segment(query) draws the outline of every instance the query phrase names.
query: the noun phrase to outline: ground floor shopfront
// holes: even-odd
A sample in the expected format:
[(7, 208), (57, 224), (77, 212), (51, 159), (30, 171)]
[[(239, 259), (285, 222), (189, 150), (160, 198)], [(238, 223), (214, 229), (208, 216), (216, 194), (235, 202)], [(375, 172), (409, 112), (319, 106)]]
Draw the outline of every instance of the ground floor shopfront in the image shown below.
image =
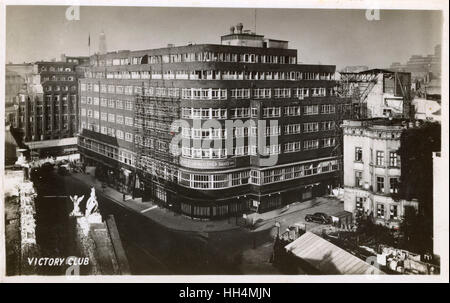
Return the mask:
[(262, 173), (248, 176), (242, 180), (238, 186), (230, 186), (226, 188), (214, 189), (210, 188), (206, 189), (193, 188), (182, 182), (182, 173), (176, 174), (169, 180), (158, 175), (145, 175), (134, 167), (110, 157), (106, 154), (100, 154), (83, 146), (79, 146), (82, 161), (85, 167), (96, 167), (91, 173), (105, 184), (133, 197), (142, 198), (143, 202), (150, 201), (160, 206), (192, 218), (205, 219), (216, 219), (241, 215), (254, 212), (262, 213), (294, 203), (309, 200), (315, 197), (330, 194), (332, 189), (340, 185), (340, 171), (336, 160), (313, 160), (305, 164), (305, 169), (300, 171), (284, 168), (279, 170), (282, 177), (273, 176), (268, 177)]

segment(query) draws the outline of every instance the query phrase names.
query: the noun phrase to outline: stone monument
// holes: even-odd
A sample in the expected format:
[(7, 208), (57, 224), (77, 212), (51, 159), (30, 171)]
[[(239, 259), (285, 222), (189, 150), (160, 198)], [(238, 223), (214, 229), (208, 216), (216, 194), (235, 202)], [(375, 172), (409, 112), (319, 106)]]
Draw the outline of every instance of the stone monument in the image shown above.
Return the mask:
[(70, 200), (73, 202), (74, 206), (73, 210), (70, 214), (70, 216), (78, 217), (82, 216), (82, 214), (80, 210), (79, 206), (81, 202), (84, 198), (84, 195), (80, 197), (79, 197), (76, 195), (72, 196), (69, 196)]

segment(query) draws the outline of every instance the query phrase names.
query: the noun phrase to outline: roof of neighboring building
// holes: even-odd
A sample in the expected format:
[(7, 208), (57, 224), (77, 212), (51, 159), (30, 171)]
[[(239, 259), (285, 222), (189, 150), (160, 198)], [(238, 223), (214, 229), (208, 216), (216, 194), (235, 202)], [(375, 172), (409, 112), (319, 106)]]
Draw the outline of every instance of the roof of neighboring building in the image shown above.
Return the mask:
[(296, 240), (286, 246), (285, 249), (323, 273), (332, 275), (336, 274), (385, 274), (381, 270), (367, 263), (348, 252), (320, 237), (310, 232), (306, 232)]
[(360, 74), (373, 73), (393, 73), (393, 71), (385, 69), (380, 69), (376, 68), (374, 69), (370, 69), (359, 72)]
[(439, 115), (440, 117), (441, 113), (441, 109), (438, 110), (432, 113), (434, 115)]

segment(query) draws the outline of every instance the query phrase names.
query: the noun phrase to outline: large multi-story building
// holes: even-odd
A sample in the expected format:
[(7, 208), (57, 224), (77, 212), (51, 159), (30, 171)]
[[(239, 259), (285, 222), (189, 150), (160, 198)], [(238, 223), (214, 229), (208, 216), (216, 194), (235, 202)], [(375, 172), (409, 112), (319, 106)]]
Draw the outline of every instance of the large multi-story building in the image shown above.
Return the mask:
[(79, 147), (83, 161), (94, 166), (115, 186), (131, 191), (136, 187), (143, 191), (143, 199), (149, 198), (162, 205), (192, 217), (205, 218), (217, 218), (250, 210), (263, 211), (324, 194), (339, 182), (340, 158), (336, 138), (341, 100), (335, 93), (335, 66), (297, 64), (297, 50), (289, 49), (287, 41), (268, 39), (243, 29), (241, 23), (229, 33), (221, 37), (221, 44), (190, 45), (138, 51), (119, 51), (91, 56), (90, 65), (80, 83), (80, 126)]
[(434, 54), (430, 54), (426, 56), (418, 55), (412, 55), (406, 63), (407, 64), (401, 64), (400, 62), (396, 62), (392, 63), (389, 69), (393, 71), (397, 71), (408, 72), (412, 73), (412, 77), (413, 81), (419, 80), (427, 82), (434, 78), (441, 78), (441, 61), (442, 49), (440, 44), (435, 46), (434, 50)]
[(25, 86), (19, 91), (15, 126), (30, 150), (33, 156), (61, 155), (77, 151), (77, 143), (76, 134), (78, 130), (78, 78), (83, 74), (76, 70), (79, 65), (85, 63), (88, 57), (67, 57), (63, 55), (63, 61), (39, 62), (34, 63), (32, 72), (29, 76)]
[(392, 227), (398, 227), (408, 206), (418, 210), (418, 201), (408, 201), (398, 198), (401, 169), (399, 150), (401, 134), (409, 123), (402, 119), (393, 119), (379, 118), (360, 120), (345, 120), (343, 124), (344, 144), (344, 209), (356, 215), (372, 215), (376, 223)]
[(17, 116), (16, 117), (18, 102), (18, 95), (20, 91), (26, 84), (28, 78), (31, 74), (33, 70), (33, 66), (31, 63), (15, 64), (6, 64), (5, 73), (5, 118), (6, 122), (9, 122), (12, 127), (16, 127), (18, 121), (16, 120)]
[(407, 72), (411, 73), (412, 80), (416, 94), (428, 99), (440, 100), (441, 90), (441, 63), (442, 49), (440, 44), (435, 46), (434, 50), (434, 54), (430, 54), (426, 56), (418, 55), (412, 55), (405, 65), (398, 62), (392, 63), (389, 69), (398, 72)]

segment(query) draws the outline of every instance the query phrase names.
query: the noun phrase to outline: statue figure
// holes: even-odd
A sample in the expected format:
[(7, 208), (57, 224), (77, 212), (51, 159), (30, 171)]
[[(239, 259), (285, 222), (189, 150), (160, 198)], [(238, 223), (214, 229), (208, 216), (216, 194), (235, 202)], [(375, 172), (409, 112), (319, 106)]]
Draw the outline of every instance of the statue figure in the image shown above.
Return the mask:
[(79, 197), (76, 195), (72, 196), (69, 196), (71, 201), (73, 202), (74, 206), (73, 210), (70, 215), (75, 217), (82, 216), (79, 206), (81, 202), (84, 198), (84, 195), (80, 197)]
[(96, 188), (92, 187), (89, 199), (87, 200), (86, 207), (85, 216), (88, 217), (93, 214), (96, 213), (98, 213), (98, 204), (95, 193), (95, 189)]

